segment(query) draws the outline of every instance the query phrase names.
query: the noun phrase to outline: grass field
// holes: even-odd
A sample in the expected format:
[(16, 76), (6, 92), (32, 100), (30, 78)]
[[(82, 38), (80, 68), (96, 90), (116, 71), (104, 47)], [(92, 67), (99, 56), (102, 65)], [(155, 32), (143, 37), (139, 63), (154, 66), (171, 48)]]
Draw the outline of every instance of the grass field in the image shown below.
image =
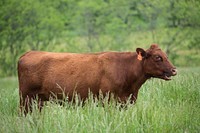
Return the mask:
[(19, 107), (18, 84), (16, 78), (8, 78), (0, 79), (0, 133), (73, 133), (136, 133), (149, 132), (156, 133), (154, 132), (163, 133), (175, 132), (186, 133), (196, 133), (200, 132), (200, 68), (180, 68), (178, 75), (168, 82), (157, 79), (152, 79), (146, 82), (141, 88), (137, 102), (134, 106), (129, 104), (126, 109), (120, 109), (118, 105), (114, 104), (107, 104), (105, 99), (105, 107), (97, 106), (98, 102), (93, 102), (90, 100), (83, 107), (76, 105), (72, 106), (68, 103), (64, 107), (51, 102), (50, 101), (40, 114), (37, 110), (34, 110), (32, 114), (28, 114), (26, 117), (18, 115)]

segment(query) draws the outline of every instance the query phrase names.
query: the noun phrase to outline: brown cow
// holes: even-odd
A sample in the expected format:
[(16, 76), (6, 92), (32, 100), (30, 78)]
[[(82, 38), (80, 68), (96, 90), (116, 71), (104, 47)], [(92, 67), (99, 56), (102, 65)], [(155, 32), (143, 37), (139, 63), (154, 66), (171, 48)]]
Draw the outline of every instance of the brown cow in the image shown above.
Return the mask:
[(50, 100), (48, 99), (52, 94), (57, 96), (58, 98), (62, 98), (64, 92), (68, 97), (71, 100), (73, 96), (74, 92), (78, 93), (84, 101), (88, 96), (89, 89), (94, 95), (98, 96), (100, 91), (104, 94), (109, 92), (113, 93), (115, 97), (121, 101), (125, 102), (130, 95), (131, 97), (131, 101), (134, 102), (137, 100), (138, 91), (144, 82), (151, 77), (158, 78), (166, 80), (170, 80), (170, 77), (176, 75), (177, 73), (176, 69), (169, 61), (166, 54), (155, 44), (154, 44), (146, 51), (141, 48), (137, 48), (135, 52), (108, 52), (89, 54), (65, 53), (55, 53), (47, 52), (31, 51), (26, 53), (19, 59), (18, 66), (19, 91), (20, 97), (20, 108), (25, 107), (25, 111), (27, 112), (29, 108), (31, 100), (37, 97), (41, 102)]

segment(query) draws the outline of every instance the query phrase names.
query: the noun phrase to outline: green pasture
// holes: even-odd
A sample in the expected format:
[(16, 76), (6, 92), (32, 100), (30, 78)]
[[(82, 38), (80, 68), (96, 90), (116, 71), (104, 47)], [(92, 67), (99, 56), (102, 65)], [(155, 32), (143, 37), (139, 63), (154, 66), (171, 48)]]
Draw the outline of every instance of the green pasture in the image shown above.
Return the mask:
[(179, 68), (179, 74), (170, 81), (165, 81), (157, 79), (151, 79), (144, 84), (140, 90), (138, 99), (135, 105), (128, 104), (126, 108), (119, 108), (120, 104), (115, 105), (114, 101), (108, 104), (106, 99), (102, 100), (104, 103), (104, 107), (102, 107), (101, 102), (97, 101), (88, 100), (83, 107), (76, 104), (72, 105), (67, 102), (64, 107), (49, 101), (40, 114), (36, 108), (32, 114), (28, 114), (26, 117), (19, 115), (19, 99), (17, 78), (6, 78), (0, 79), (0, 132), (3, 133), (138, 133), (147, 132), (170, 133), (168, 132), (179, 133), (198, 133), (200, 130), (200, 77), (200, 68)]

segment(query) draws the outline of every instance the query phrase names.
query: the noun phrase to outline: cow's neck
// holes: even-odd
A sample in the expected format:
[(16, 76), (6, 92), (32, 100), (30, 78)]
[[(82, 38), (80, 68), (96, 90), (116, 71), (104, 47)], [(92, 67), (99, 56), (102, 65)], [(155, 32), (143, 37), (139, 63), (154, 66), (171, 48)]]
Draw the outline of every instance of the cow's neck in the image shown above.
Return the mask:
[(144, 68), (143, 63), (144, 65), (144, 61), (143, 60), (139, 60), (137, 57), (137, 54), (134, 54), (133, 56), (133, 60), (131, 64), (132, 65), (130, 65), (132, 70), (131, 70), (134, 78), (136, 78), (133, 80), (146, 79), (147, 81), (148, 78), (145, 74)]
[(143, 67), (143, 61), (138, 60), (137, 55), (138, 54), (134, 54), (133, 59), (131, 66), (131, 74), (130, 72), (132, 79), (131, 88), (130, 88), (132, 93), (138, 93), (139, 88), (141, 87), (144, 82), (145, 84), (145, 82), (148, 78), (145, 74)]

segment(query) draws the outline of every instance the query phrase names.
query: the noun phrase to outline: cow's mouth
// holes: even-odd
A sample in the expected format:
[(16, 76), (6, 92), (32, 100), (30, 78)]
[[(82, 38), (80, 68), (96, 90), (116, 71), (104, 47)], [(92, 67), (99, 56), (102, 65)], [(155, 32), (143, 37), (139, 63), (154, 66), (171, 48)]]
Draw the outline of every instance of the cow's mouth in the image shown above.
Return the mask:
[(175, 69), (173, 69), (172, 72), (167, 72), (165, 71), (160, 73), (162, 74), (154, 75), (148, 75), (148, 77), (161, 78), (159, 79), (168, 80), (166, 81), (173, 79), (171, 77), (176, 75), (177, 74), (177, 70)]
[(163, 74), (163, 79), (166, 80), (171, 80), (171, 75), (170, 75), (166, 73)]
[(161, 74), (163, 75), (151, 76), (149, 77), (159, 78), (165, 80), (171, 80), (171, 76), (173, 76), (166, 73)]
[(161, 77), (162, 79), (167, 80), (171, 80), (171, 76), (176, 76), (173, 74), (169, 74), (171, 73), (164, 72), (162, 76)]

